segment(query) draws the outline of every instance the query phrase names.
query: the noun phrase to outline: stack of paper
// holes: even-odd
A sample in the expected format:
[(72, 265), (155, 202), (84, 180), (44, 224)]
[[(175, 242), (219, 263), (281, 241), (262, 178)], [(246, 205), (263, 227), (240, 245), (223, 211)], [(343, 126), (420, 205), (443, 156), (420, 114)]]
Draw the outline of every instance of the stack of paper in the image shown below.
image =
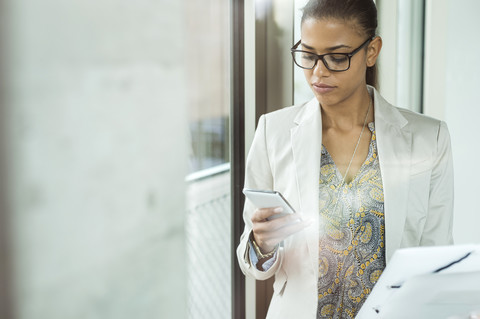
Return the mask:
[[(394, 255), (357, 316), (356, 319), (386, 318), (390, 319), (403, 318), (413, 319), (418, 318), (480, 318), (480, 245), (461, 245), (457, 246), (423, 247), (402, 249), (397, 251)], [(478, 317), (473, 315), (478, 313)]]

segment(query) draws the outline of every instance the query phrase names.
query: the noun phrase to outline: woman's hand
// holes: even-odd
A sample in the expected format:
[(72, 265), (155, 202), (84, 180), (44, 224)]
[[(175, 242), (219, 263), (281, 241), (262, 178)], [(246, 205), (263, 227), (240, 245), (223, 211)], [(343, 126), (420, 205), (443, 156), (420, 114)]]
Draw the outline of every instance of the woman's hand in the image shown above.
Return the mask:
[(282, 213), (283, 209), (280, 207), (274, 207), (270, 208), (266, 208), (256, 209), (251, 219), (253, 226), (253, 238), (264, 255), (276, 248), (274, 247), (289, 236), (300, 231), (311, 224), (313, 220), (303, 220), (298, 213), (290, 214), (280, 217), (268, 220), (269, 217)]

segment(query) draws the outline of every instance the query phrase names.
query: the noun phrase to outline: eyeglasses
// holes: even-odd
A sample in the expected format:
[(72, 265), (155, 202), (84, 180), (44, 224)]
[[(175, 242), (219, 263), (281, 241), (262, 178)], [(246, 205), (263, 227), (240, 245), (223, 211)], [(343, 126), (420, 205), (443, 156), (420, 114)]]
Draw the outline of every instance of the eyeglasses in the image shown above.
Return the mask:
[(356, 49), (349, 53), (331, 53), (320, 55), (311, 52), (300, 50), (296, 50), (302, 41), (300, 39), (291, 49), (291, 53), (295, 64), (301, 68), (306, 69), (312, 69), (317, 65), (318, 60), (322, 60), (326, 68), (331, 71), (338, 72), (349, 70), (350, 66), (351, 58), (374, 38), (369, 38), (362, 44)]

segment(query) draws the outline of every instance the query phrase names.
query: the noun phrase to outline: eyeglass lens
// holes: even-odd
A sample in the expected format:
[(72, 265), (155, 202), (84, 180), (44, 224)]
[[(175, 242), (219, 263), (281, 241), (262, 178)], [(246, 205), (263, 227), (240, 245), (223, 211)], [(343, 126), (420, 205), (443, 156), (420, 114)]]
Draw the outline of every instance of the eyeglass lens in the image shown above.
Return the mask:
[[(341, 71), (345, 70), (349, 68), (349, 57), (345, 55), (341, 54), (327, 54), (323, 56), (323, 62), (329, 70), (337, 71)], [(310, 69), (314, 67), (317, 60), (319, 59), (317, 55), (306, 52), (294, 52), (293, 54), (296, 64), (303, 68)]]

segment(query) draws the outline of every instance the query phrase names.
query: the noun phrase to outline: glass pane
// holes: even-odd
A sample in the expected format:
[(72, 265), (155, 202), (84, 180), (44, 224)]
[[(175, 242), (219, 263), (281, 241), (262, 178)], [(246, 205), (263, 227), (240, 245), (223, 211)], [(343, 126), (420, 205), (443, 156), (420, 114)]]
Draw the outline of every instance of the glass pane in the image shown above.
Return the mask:
[(185, 4), (186, 16), (186, 33), (189, 46), (187, 52), (187, 78), (189, 113), (189, 126), (191, 141), (190, 162), (187, 191), (187, 214), (186, 218), (188, 291), (188, 308), (189, 318), (216, 318), (220, 319), (231, 318), (231, 238), (229, 142), (230, 84), (230, 58), (231, 54), (230, 15), (230, 1), (220, 0), (201, 1), (187, 0)]
[[(313, 98), (313, 94), (305, 79), (304, 74), (302, 69), (294, 66), (294, 103), (297, 104), (307, 101)], [(300, 24), (302, 13), (302, 8), (307, 4), (308, 0), (295, 0), (295, 6), (294, 29), (294, 39), (292, 45), (298, 41), (301, 37), (300, 30)]]
[(188, 62), (187, 73), (187, 84), (189, 95), (189, 116), (191, 141), (190, 172), (195, 172), (229, 162), (229, 120), (230, 98), (230, 75), (229, 70), (230, 66), (229, 1), (221, 0), (212, 0), (207, 2), (188, 0), (186, 5), (187, 15), (187, 38), (190, 45), (189, 50), (186, 54)]

